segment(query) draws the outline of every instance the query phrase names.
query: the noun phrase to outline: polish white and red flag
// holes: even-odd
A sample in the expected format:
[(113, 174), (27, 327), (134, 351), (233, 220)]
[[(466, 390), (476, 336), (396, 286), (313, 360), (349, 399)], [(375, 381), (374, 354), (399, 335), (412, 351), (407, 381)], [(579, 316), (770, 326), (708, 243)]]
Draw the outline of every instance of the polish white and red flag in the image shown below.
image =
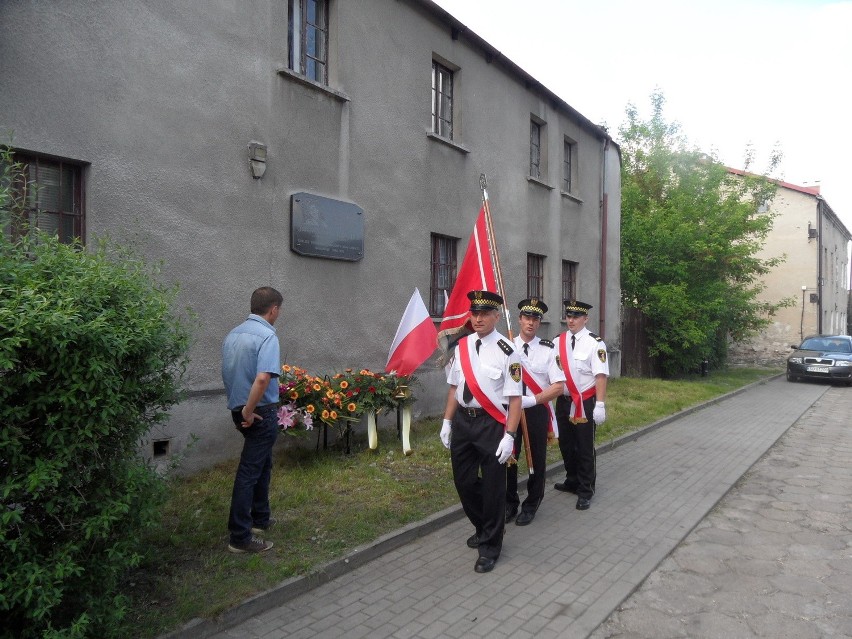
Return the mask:
[(437, 346), (437, 331), (420, 294), (419, 290), (416, 288), (406, 308), (391, 346), (385, 372), (395, 372), (399, 375), (410, 375), (431, 356)]
[[(494, 266), (488, 241), (485, 209), (484, 205), (480, 210), (474, 229), (470, 237), (464, 257), (453, 287), (446, 304), (442, 321), (438, 329), (439, 338), (453, 339), (454, 334), (462, 332), (468, 322), (470, 301), (466, 295), (472, 290), (486, 290), (492, 292), (498, 292)], [(468, 325), (464, 333), (473, 332)]]

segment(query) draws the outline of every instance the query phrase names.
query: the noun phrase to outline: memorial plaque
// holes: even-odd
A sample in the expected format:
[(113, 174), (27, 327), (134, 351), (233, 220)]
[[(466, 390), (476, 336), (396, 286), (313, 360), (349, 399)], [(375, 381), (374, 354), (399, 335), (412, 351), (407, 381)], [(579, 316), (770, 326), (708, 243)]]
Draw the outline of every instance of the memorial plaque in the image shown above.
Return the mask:
[(354, 204), (308, 193), (301, 192), (291, 195), (291, 249), (298, 254), (323, 258), (353, 261), (362, 260), (364, 251), (364, 217), (363, 210)]

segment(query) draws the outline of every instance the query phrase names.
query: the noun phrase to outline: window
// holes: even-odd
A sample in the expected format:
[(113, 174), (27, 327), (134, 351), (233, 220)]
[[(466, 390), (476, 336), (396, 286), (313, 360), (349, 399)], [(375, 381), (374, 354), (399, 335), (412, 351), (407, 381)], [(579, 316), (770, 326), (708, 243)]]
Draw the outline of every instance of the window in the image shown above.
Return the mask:
[(432, 131), (436, 134), (449, 139), (453, 139), (453, 71), (433, 60), (432, 65)]
[(542, 126), (534, 120), (530, 120), (530, 176), (534, 178), (541, 178), (541, 132)]
[(544, 256), (528, 253), (527, 256), (527, 297), (535, 297), (540, 299), (544, 297)]
[[(562, 260), (562, 300), (575, 300), (577, 295), (576, 288), (578, 263), (570, 261)], [(562, 313), (562, 317), (565, 317), (563, 305)]]
[(328, 0), (288, 0), (288, 26), (289, 48), (288, 65), (290, 69), (305, 76), (309, 79), (324, 85), (328, 85)]
[(431, 266), (430, 299), (429, 311), (431, 316), (442, 316), (445, 308), (445, 301), (451, 291), (455, 281), (457, 262), (457, 247), (458, 239), (451, 237), (435, 234), (431, 234)]
[(563, 160), (562, 183), (562, 191), (566, 193), (573, 193), (576, 182), (576, 161), (577, 147), (576, 142), (565, 136), (563, 146)]
[(26, 204), (24, 212), (11, 220), (9, 225), (4, 231), (8, 237), (18, 237), (26, 233), (28, 227), (36, 227), (48, 233), (58, 235), (62, 242), (70, 243), (77, 239), (83, 242), (83, 186), (81, 165), (63, 160), (50, 159), (16, 151), (13, 156), (14, 161), (22, 163), (27, 182), (13, 185), (18, 195), (24, 196)]

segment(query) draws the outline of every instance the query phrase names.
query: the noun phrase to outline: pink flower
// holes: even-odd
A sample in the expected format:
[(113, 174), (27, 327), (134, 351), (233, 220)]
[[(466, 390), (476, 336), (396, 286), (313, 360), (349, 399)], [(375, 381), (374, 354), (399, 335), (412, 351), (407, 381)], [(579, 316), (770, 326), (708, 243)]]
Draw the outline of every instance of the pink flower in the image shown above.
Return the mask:
[(278, 425), (285, 429), (292, 428), (294, 425), (296, 411), (292, 404), (285, 404), (279, 407), (277, 414), (278, 418)]

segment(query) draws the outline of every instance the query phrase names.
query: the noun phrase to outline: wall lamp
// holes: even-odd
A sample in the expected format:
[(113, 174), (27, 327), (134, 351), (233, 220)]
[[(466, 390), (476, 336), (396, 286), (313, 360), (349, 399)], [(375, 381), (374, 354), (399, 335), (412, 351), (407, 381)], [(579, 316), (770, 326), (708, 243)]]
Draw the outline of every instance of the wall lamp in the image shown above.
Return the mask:
[(253, 141), (248, 144), (249, 152), (249, 159), (251, 174), (254, 179), (258, 179), (262, 178), (266, 170), (267, 150), (267, 146), (259, 142)]

